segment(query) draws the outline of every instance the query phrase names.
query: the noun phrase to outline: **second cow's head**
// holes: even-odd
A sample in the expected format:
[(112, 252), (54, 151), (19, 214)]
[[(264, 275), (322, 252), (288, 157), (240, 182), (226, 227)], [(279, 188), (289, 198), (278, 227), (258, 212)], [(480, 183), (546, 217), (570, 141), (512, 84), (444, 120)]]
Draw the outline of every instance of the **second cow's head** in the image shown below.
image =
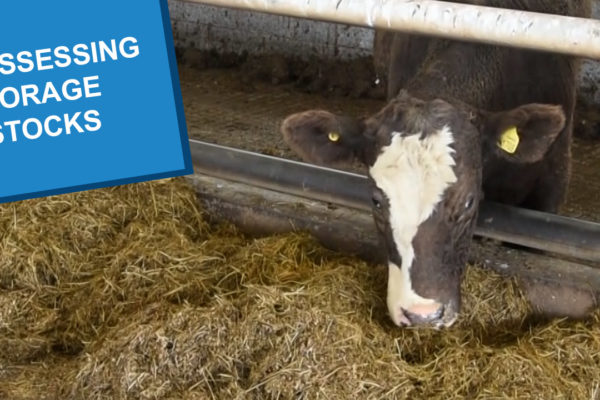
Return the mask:
[(388, 273), (387, 303), (391, 319), (398, 325), (430, 324), (436, 326), (448, 326), (453, 323), (460, 308), (460, 282), (476, 220), (479, 203), (482, 198), (482, 172), (484, 164), (496, 162), (520, 163), (524, 166), (541, 160), (565, 124), (564, 114), (560, 106), (529, 104), (504, 112), (490, 113), (469, 109), (462, 105), (456, 107), (442, 100), (422, 101), (403, 92), (375, 115), (360, 120), (339, 116), (323, 110), (313, 110), (291, 115), (283, 122), (282, 133), (287, 144), (306, 161), (322, 165), (339, 166), (357, 160), (368, 167), (373, 213), (378, 232), (387, 249)]

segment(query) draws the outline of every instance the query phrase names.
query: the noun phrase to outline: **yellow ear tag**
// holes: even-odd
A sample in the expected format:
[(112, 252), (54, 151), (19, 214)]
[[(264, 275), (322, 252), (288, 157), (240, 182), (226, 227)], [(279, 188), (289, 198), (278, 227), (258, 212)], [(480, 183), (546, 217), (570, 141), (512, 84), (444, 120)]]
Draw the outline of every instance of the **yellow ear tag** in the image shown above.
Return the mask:
[(520, 140), (516, 127), (510, 127), (502, 134), (498, 143), (498, 146), (508, 153), (514, 154), (519, 144)]
[(330, 132), (328, 135), (329, 140), (333, 142), (335, 142), (339, 141), (340, 137), (340, 134), (336, 132)]

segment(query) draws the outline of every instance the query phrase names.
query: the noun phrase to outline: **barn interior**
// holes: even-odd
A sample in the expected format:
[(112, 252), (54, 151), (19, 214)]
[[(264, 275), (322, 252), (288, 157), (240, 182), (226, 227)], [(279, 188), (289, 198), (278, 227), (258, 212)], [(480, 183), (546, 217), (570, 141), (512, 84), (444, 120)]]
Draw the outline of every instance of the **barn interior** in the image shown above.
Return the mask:
[[(534, 262), (534, 277), (540, 278), (539, 269), (576, 262), (552, 256), (530, 253), (489, 241), (477, 241), (463, 284), (463, 313), (450, 329), (397, 328), (389, 319), (385, 303), (386, 267), (328, 247), (307, 232), (253, 235), (213, 214), (201, 185), (225, 183), (189, 177), (91, 191), (0, 205), (0, 399), (148, 399), (549, 398), (600, 399), (600, 311), (594, 310), (598, 296), (585, 285), (570, 288), (525, 282), (517, 275), (497, 273), (506, 265), (520, 271), (520, 261)], [(380, 108), (384, 101), (367, 52), (336, 61), (314, 54), (303, 60), (265, 46), (265, 54), (229, 51), (235, 40), (212, 49), (196, 41), (184, 25), (225, 11), (170, 1), (186, 119), (190, 138), (296, 160), (281, 139), (278, 126), (286, 115), (308, 108), (323, 108), (361, 116)], [(573, 174), (568, 199), (560, 214), (600, 223), (599, 173), (600, 141), (589, 129), (573, 140)], [(533, 291), (547, 303), (554, 297), (586, 312), (585, 318), (550, 317), (541, 313), (529, 294)], [(596, 282), (598, 265), (576, 259), (582, 266), (575, 279)], [(594, 107), (587, 105), (580, 113), (588, 124)]]

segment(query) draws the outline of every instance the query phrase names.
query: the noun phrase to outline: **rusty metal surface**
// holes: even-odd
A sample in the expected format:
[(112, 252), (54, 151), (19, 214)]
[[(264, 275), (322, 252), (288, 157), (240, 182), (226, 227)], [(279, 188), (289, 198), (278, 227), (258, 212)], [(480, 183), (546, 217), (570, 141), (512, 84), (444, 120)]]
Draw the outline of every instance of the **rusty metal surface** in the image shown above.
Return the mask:
[[(180, 66), (181, 84), (189, 133), (192, 138), (276, 156), (299, 160), (296, 156), (289, 151), (280, 136), (279, 126), (284, 117), (288, 114), (310, 108), (326, 108), (335, 112), (342, 112), (352, 115), (364, 115), (376, 110), (384, 103), (369, 99), (354, 99), (317, 94), (310, 94), (299, 91), (288, 85), (275, 86), (258, 82), (242, 83), (237, 69), (206, 70), (201, 71)], [(568, 200), (561, 213), (568, 216), (600, 222), (600, 142), (575, 141), (573, 148), (573, 171)]]

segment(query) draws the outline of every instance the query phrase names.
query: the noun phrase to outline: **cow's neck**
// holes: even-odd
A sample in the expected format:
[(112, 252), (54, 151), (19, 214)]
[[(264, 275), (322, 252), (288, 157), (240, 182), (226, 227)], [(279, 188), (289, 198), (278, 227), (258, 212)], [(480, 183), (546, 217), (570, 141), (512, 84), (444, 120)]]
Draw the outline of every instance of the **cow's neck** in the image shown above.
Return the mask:
[(407, 85), (408, 93), (424, 100), (431, 100), (438, 98), (454, 103), (459, 103), (477, 105), (484, 108), (490, 104), (493, 95), (501, 83), (501, 68), (504, 51), (498, 47), (440, 40), (432, 44), (429, 50), (429, 54), (424, 61), (420, 70)]

